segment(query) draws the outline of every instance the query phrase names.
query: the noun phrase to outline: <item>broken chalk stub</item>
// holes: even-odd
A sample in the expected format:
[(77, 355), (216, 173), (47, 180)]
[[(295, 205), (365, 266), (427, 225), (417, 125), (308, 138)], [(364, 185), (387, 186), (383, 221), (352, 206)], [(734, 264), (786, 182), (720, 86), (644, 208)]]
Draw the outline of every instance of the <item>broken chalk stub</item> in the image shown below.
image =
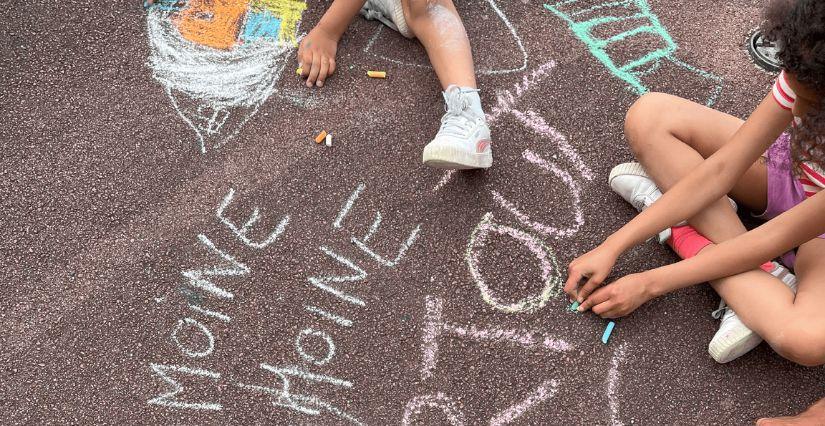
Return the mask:
[(368, 77), (373, 78), (378, 78), (385, 79), (387, 75), (387, 73), (383, 71), (367, 71), (367, 73)]
[(331, 147), (332, 145), (332, 136), (331, 134), (327, 134), (325, 140), (325, 144), (327, 147)]
[(607, 344), (613, 330), (615, 326), (615, 322), (614, 321), (610, 321), (607, 326), (603, 334), (601, 339), (603, 344)]
[(315, 142), (318, 144), (323, 143), (328, 134), (325, 130), (322, 130), (315, 138)]
[(574, 312), (578, 312), (579, 303), (578, 301), (574, 301), (569, 307), (569, 311)]
[(303, 71), (301, 67), (298, 67), (296, 71), (297, 75), (302, 75), (302, 71)]

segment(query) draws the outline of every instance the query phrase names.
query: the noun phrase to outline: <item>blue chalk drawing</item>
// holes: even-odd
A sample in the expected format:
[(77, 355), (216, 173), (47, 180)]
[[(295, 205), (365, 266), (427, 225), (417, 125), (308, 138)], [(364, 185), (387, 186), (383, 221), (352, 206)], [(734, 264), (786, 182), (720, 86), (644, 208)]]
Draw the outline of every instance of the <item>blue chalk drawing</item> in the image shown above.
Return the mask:
[[(572, 31), (588, 48), (592, 55), (598, 59), (613, 75), (627, 83), (633, 91), (640, 95), (649, 92), (648, 88), (639, 79), (656, 71), (661, 65), (661, 61), (668, 61), (690, 72), (716, 83), (705, 105), (710, 106), (717, 101), (723, 86), (723, 78), (690, 65), (674, 57), (678, 46), (653, 12), (646, 0), (624, 0), (607, 2), (572, 11), (562, 11), (570, 6), (575, 7), (581, 0), (567, 0), (551, 5), (546, 3), (544, 7), (566, 21)], [(618, 65), (609, 55), (606, 49), (610, 44), (620, 42), (628, 38), (640, 34), (649, 34), (660, 37), (664, 43), (663, 47), (648, 53), (623, 65)], [(639, 26), (607, 38), (599, 38), (594, 35), (594, 29), (602, 25), (630, 20), (637, 20), (641, 22)], [(624, 7), (630, 13), (625, 16), (597, 16), (600, 9)], [(588, 15), (592, 16), (588, 19), (580, 20)]]
[(266, 9), (258, 11), (250, 11), (247, 15), (246, 21), (240, 39), (244, 41), (250, 41), (262, 38), (266, 38), (276, 40), (278, 39), (279, 32), (282, 22)]

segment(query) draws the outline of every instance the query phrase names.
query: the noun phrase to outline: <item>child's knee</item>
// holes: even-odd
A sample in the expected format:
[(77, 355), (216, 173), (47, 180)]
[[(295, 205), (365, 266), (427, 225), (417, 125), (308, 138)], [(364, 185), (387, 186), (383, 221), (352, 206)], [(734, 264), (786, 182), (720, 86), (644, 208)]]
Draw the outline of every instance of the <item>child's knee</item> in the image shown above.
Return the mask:
[(825, 365), (825, 329), (820, 325), (815, 324), (808, 320), (797, 320), (786, 326), (775, 338), (768, 340), (772, 347), (782, 356), (794, 362), (804, 366), (812, 367)]
[(654, 134), (656, 129), (660, 128), (663, 124), (663, 118), (667, 115), (666, 110), (668, 106), (669, 96), (661, 93), (648, 93), (638, 98), (628, 110), (625, 117), (625, 134), (629, 144), (632, 149), (637, 156), (643, 155), (645, 151), (645, 145), (650, 142), (650, 136)]
[(405, 19), (412, 25), (423, 20), (429, 20), (433, 19), (433, 14), (439, 9), (443, 7), (440, 0), (403, 0), (407, 6), (405, 9)]

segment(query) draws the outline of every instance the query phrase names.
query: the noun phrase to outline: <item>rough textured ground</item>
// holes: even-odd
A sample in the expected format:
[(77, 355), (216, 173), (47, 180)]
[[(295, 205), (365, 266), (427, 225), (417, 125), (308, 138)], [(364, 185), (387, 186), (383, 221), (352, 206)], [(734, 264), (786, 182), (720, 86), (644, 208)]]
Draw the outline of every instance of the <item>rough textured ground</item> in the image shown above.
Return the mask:
[[(564, 21), (534, 0), (498, 2), (527, 51), (526, 68), (516, 41), (488, 1), (458, 1), (471, 37), (479, 70), (517, 70), (479, 76), (483, 100), (494, 117), (496, 165), (490, 171), (444, 175), (420, 165), (421, 148), (437, 128), (441, 109), (439, 88), (420, 46), (359, 17), (339, 48), (339, 73), (321, 90), (307, 90), (294, 75), (293, 51), (274, 92), (232, 139), (202, 155), (195, 132), (181, 119), (148, 64), (147, 14), (134, 2), (6, 2), (2, 19), (0, 163), (0, 331), (0, 410), (4, 423), (239, 424), (397, 424), (404, 421), (425, 424), (745, 424), (760, 416), (796, 413), (823, 394), (824, 370), (799, 368), (763, 346), (730, 365), (716, 365), (705, 352), (717, 323), (708, 315), (719, 300), (707, 286), (696, 286), (651, 302), (619, 322), (608, 346), (599, 342), (605, 320), (566, 312), (564, 298), (553, 292), (570, 259), (592, 247), (635, 214), (605, 184), (611, 165), (632, 158), (622, 138), (622, 115), (639, 94), (600, 63)], [(724, 80), (715, 107), (743, 118), (760, 101), (772, 78), (753, 67), (740, 46), (759, 20), (761, 1), (650, 1), (651, 10), (679, 46), (673, 57)], [(678, 93), (705, 104), (712, 96), (714, 81), (669, 61), (640, 79), (647, 89)], [(614, 276), (659, 266), (675, 259), (666, 249), (649, 243), (622, 257)], [(610, 57), (622, 64), (660, 47), (661, 39), (649, 34), (611, 45)], [(479, 282), (501, 306), (536, 300), (533, 312), (505, 312), (484, 301)], [(311, 1), (297, 32), (309, 30), (328, 3)], [(315, 145), (310, 138), (323, 128), (336, 134), (333, 148)], [(225, 223), (241, 228), (257, 206), (261, 219), (246, 231), (247, 243)], [(264, 241), (287, 214), (289, 222), (271, 245)], [(388, 70), (388, 80), (365, 79), (366, 69)], [(347, 215), (334, 225), (352, 192), (360, 191)], [(337, 323), (309, 310), (318, 308), (346, 319)], [(367, 235), (378, 211), (382, 220), (374, 235)], [(219, 218), (218, 206), (231, 193), (231, 201)], [(397, 253), (417, 228), (408, 251)]]

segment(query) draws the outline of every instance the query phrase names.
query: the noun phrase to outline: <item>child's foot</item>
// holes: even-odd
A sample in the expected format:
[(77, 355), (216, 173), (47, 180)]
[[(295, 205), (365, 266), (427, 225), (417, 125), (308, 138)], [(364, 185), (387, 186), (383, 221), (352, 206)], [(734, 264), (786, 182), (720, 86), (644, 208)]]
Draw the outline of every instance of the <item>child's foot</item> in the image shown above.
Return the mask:
[(406, 23), (401, 0), (367, 0), (360, 12), (367, 20), (378, 20), (387, 26), (408, 38), (413, 38), (414, 35)]
[(641, 164), (636, 162), (619, 164), (611, 170), (609, 177), (609, 184), (613, 191), (620, 195), (640, 212), (651, 206), (657, 200), (663, 195), (654, 182), (649, 177)]
[[(709, 344), (708, 351), (712, 358), (720, 363), (730, 362), (752, 350), (761, 343), (763, 339), (745, 325), (738, 317), (733, 310), (726, 306), (725, 301), (721, 300), (720, 307), (713, 314), (714, 318), (721, 318), (721, 323), (719, 329)], [(797, 285), (796, 278), (789, 270), (777, 263), (773, 262), (774, 269), (770, 273), (781, 280), (795, 293)]]
[[(663, 195), (653, 180), (649, 177), (641, 164), (636, 162), (619, 164), (611, 170), (609, 177), (609, 184), (612, 190), (624, 199), (640, 212), (648, 208)], [(658, 240), (662, 245), (670, 236), (670, 228), (660, 232)]]
[(477, 90), (450, 86), (443, 94), (446, 105), (446, 112), (442, 118), (440, 130), (433, 140), (423, 149), (423, 164), (440, 169), (472, 169), (489, 168), (492, 164), (492, 155), (490, 131), (479, 105), (473, 108), (473, 103), (478, 103)]
[(769, 418), (764, 418), (757, 421), (757, 426), (792, 426), (818, 426), (825, 425), (825, 398), (823, 398), (809, 408), (804, 412), (796, 416), (791, 417)]

